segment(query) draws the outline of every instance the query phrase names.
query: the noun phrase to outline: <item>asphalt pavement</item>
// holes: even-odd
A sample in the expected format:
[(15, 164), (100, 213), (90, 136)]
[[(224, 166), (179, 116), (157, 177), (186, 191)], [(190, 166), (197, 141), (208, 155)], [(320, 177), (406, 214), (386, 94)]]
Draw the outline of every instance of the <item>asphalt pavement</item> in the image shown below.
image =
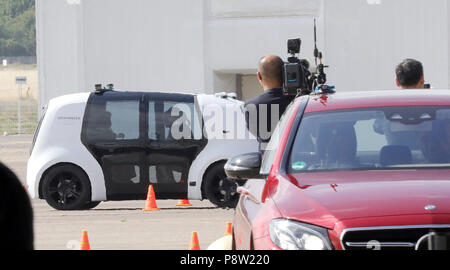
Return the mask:
[[(218, 209), (207, 200), (201, 201), (190, 201), (193, 206), (189, 207), (176, 207), (177, 200), (155, 200), (160, 211), (148, 212), (141, 211), (145, 206), (145, 201), (137, 201), (103, 202), (94, 209), (86, 211), (59, 211), (52, 208), (43, 200), (34, 199), (32, 202), (34, 218), (35, 250), (59, 250), (78, 249), (83, 230), (88, 231), (89, 242), (92, 250), (188, 250), (192, 232), (197, 231), (201, 250), (205, 249), (213, 242), (224, 235), (226, 228), (226, 223), (233, 220), (234, 209)], [(22, 183), (26, 184), (26, 165), (33, 135), (20, 135), (18, 136), (0, 136), (0, 161), (10, 168), (18, 176)]]

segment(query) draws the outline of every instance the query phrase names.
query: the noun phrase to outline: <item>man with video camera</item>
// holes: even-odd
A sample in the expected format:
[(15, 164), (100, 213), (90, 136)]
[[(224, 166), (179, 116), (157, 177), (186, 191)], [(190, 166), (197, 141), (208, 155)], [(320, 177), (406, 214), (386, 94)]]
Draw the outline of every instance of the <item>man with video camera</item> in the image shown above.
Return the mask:
[[(256, 136), (260, 144), (264, 144), (270, 141), (273, 130), (287, 107), (294, 98), (291, 96), (286, 96), (283, 91), (283, 71), (284, 61), (278, 56), (270, 54), (260, 59), (257, 75), (259, 82), (264, 90), (263, 94), (245, 102), (245, 105), (247, 126), (252, 134)], [(263, 151), (264, 145), (260, 145)]]

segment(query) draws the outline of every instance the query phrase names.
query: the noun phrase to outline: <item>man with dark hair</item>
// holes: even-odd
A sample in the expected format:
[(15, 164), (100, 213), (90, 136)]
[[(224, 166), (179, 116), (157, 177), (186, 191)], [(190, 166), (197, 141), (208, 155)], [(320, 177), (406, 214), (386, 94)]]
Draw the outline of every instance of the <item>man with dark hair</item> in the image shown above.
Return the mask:
[[(396, 82), (397, 86), (401, 89), (425, 89), (424, 69), (422, 63), (414, 59), (405, 59), (399, 64), (397, 66), (395, 70), (396, 74)], [(410, 147), (410, 149), (415, 149), (419, 148), (418, 143), (417, 132), (412, 131), (396, 132), (391, 132), (391, 125), (388, 121), (376, 120), (373, 126), (375, 132), (386, 135), (387, 140), (390, 145), (405, 145)]]
[(400, 63), (396, 68), (396, 83), (399, 88), (404, 89), (424, 89), (425, 87), (424, 72), (422, 64), (418, 61), (413, 59), (406, 59)]
[(292, 97), (284, 95), (282, 88), (283, 82), (283, 67), (284, 63), (282, 59), (275, 55), (270, 54), (260, 59), (258, 68), (257, 77), (264, 91), (263, 94), (250, 100), (245, 103), (247, 128), (248, 127), (251, 133), (255, 135), (260, 143), (267, 143), (270, 139), (272, 132), (285, 110), (292, 100)]
[(33, 216), (31, 204), (28, 195), (23, 186), (12, 171), (0, 163), (0, 230), (3, 234), (2, 240), (3, 244), (1, 249), (20, 250), (33, 250), (33, 243), (34, 239), (33, 232)]

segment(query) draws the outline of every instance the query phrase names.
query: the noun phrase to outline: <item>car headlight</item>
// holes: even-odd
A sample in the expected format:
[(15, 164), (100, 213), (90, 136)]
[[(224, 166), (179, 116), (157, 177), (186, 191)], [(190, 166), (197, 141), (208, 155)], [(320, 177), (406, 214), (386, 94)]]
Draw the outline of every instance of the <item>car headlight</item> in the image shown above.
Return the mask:
[(329, 240), (327, 230), (323, 228), (286, 219), (276, 219), (271, 221), (269, 227), (270, 237), (273, 243), (282, 249), (287, 250), (331, 250), (331, 244)]

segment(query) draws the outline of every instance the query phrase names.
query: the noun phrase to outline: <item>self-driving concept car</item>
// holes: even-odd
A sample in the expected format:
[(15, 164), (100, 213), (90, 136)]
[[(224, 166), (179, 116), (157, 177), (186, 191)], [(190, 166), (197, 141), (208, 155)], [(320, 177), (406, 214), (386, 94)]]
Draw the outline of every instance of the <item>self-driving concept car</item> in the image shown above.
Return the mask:
[(124, 92), (105, 90), (101, 90), (91, 93), (82, 93), (63, 96), (51, 100), (43, 113), (33, 139), (33, 144), (27, 170), (27, 185), (32, 197), (44, 199), (53, 207), (60, 210), (92, 209), (102, 201), (145, 199), (149, 184), (153, 185), (157, 199), (208, 199), (213, 203), (221, 207), (234, 207), (237, 201), (236, 183), (226, 177), (223, 167), (227, 159), (238, 154), (258, 150), (258, 143), (248, 132), (242, 133), (246, 128), (241, 102), (225, 96), (142, 92)]
[(450, 90), (398, 90), (394, 91), (376, 91), (310, 95), (297, 98), (286, 111), (274, 133), (262, 159), (260, 153), (250, 153), (233, 158), (225, 165), (226, 175), (238, 179), (249, 179), (238, 191), (242, 194), (236, 209), (233, 225), (233, 244), (236, 249), (277, 249), (316, 250), (344, 249), (349, 250), (384, 249), (449, 249), (450, 237)]

